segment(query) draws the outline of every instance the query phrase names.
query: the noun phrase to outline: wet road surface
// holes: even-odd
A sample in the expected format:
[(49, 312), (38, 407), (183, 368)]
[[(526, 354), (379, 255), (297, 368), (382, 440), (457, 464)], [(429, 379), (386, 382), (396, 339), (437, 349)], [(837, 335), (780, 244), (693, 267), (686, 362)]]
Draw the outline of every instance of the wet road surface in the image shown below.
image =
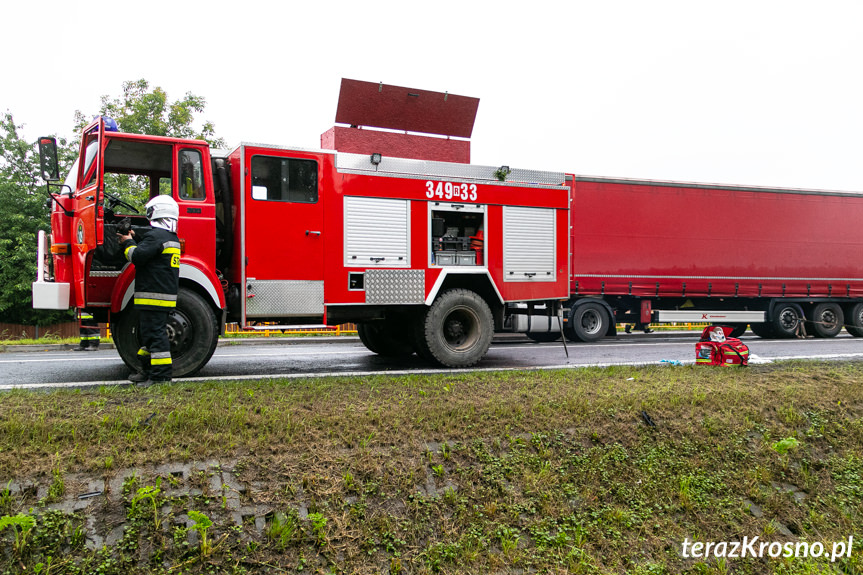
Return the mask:
[[(355, 338), (264, 338), (238, 343), (228, 340), (219, 345), (210, 363), (190, 381), (338, 375), (367, 375), (379, 373), (436, 373), (458, 371), (437, 367), (415, 356), (399, 359), (380, 357), (370, 352)], [(497, 336), (487, 356), (473, 370), (547, 369), (601, 365), (636, 365), (669, 362), (693, 363), (697, 333), (660, 333), (648, 334), (623, 334), (591, 344), (568, 344), (568, 358), (561, 343), (538, 344), (519, 336)], [(53, 349), (48, 351), (11, 351), (0, 354), (0, 389), (74, 387), (125, 383), (128, 371), (115, 350), (107, 349), (96, 352), (78, 352)], [(753, 362), (795, 359), (863, 360), (863, 339), (850, 337), (843, 332), (839, 337), (830, 339), (785, 340), (765, 340), (752, 336), (743, 336), (753, 355)]]

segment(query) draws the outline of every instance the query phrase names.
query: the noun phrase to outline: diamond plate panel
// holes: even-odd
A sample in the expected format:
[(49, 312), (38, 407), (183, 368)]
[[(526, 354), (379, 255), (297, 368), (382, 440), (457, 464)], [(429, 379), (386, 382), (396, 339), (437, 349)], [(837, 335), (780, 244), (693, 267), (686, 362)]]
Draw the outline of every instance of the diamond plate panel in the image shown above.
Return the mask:
[(280, 280), (248, 280), (248, 286), (246, 304), (246, 318), (277, 317), (284, 317), (323, 314), (324, 289), (322, 281)]
[(561, 172), (551, 172), (513, 168), (507, 178), (508, 182), (498, 182), (494, 174), (498, 167), (419, 160), (384, 157), (376, 169), (370, 162), (369, 155), (337, 153), (336, 164), (339, 171), (370, 173), (382, 176), (399, 177), (415, 177), (423, 179), (449, 179), (461, 181), (470, 180), (484, 180), (498, 184), (523, 186), (528, 185), (546, 185), (559, 186), (565, 182), (565, 174)]
[(420, 304), (425, 302), (425, 287), (424, 270), (378, 270), (368, 269), (365, 273), (365, 281), (366, 303), (371, 304)]

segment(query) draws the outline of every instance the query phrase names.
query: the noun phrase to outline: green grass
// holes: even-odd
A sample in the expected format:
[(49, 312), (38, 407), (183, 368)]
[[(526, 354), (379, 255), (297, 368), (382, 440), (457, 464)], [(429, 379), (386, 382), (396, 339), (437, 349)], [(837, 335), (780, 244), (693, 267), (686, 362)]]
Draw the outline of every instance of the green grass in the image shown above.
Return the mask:
[[(859, 539), (863, 539), (863, 363), (813, 363), (799, 362), (739, 369), (683, 367), (620, 368), (399, 377), (341, 378), (158, 386), (144, 390), (110, 388), (43, 393), (13, 392), (0, 395), (0, 517), (31, 516), (37, 523), (27, 534), (7, 528), (0, 538), (0, 573), (36, 573), (50, 565), (50, 573), (637, 573), (860, 573), (863, 563)], [(111, 494), (87, 513), (123, 528), (120, 540), (96, 551), (84, 546), (84, 515), (51, 511), (36, 493), (3, 492), (9, 480), (55, 487), (57, 499), (75, 493), (63, 473), (110, 479), (134, 467), (138, 472), (121, 494)], [(683, 541), (736, 541), (757, 536), (766, 541), (840, 542), (854, 536), (852, 558), (836, 561), (795, 558), (703, 560), (680, 557)], [(180, 480), (155, 470), (162, 462), (228, 461), (233, 469), (202, 471)], [(229, 500), (267, 515), (265, 529), (256, 529), (253, 516), (236, 525)], [(207, 487), (217, 473), (234, 476), (246, 489), (239, 493)], [(645, 425), (643, 411), (657, 424)], [(201, 520), (183, 524), (186, 515)]]
[(80, 338), (62, 338), (58, 337), (43, 337), (35, 339), (31, 338), (11, 339), (0, 339), (0, 349), (5, 346), (16, 345), (37, 345), (60, 344), (77, 344), (80, 342)]

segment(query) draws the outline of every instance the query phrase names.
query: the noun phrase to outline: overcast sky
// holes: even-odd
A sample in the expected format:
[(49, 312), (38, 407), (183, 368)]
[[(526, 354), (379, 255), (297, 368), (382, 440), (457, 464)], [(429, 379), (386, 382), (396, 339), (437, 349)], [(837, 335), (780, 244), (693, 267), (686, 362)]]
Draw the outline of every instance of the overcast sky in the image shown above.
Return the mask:
[(472, 163), (570, 172), (591, 175), (862, 191), (863, 74), (863, 1), (652, 1), (648, 0), (531, 2), (417, 1), (193, 2), (78, 2), (46, 0), (10, 3), (3, 8), (5, 56), (0, 91), (0, 111), (10, 110), (30, 140), (47, 133), (71, 135), (75, 110), (94, 115), (103, 95), (120, 96), (122, 81), (144, 78), (176, 100), (190, 91), (207, 99), (206, 117), (232, 146), (243, 141), (318, 148), (321, 134), (333, 126), (341, 77), (481, 98), (472, 140)]

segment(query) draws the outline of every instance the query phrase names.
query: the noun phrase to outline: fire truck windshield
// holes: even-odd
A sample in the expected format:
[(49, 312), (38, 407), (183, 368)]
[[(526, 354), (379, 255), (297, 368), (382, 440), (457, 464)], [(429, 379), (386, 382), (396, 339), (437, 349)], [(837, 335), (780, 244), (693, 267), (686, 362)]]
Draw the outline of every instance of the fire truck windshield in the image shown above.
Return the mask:
[[(92, 140), (87, 146), (85, 151), (84, 166), (82, 174), (86, 178), (96, 157), (98, 146), (98, 140)], [(89, 183), (95, 180), (96, 175), (95, 170), (85, 182)]]
[[(80, 162), (80, 158), (76, 158), (69, 171), (64, 181), (64, 186), (61, 193), (66, 193), (73, 196), (77, 190), (77, 179)], [(84, 174), (86, 175), (91, 167), (96, 156), (98, 142), (94, 140), (87, 147), (85, 151), (85, 161)], [(91, 176), (91, 180), (95, 177), (95, 173)]]
[(76, 159), (70, 169), (64, 181), (64, 185), (62, 189), (61, 193), (67, 193), (72, 196), (76, 192), (77, 186), (77, 178), (79, 162), (79, 159)]

